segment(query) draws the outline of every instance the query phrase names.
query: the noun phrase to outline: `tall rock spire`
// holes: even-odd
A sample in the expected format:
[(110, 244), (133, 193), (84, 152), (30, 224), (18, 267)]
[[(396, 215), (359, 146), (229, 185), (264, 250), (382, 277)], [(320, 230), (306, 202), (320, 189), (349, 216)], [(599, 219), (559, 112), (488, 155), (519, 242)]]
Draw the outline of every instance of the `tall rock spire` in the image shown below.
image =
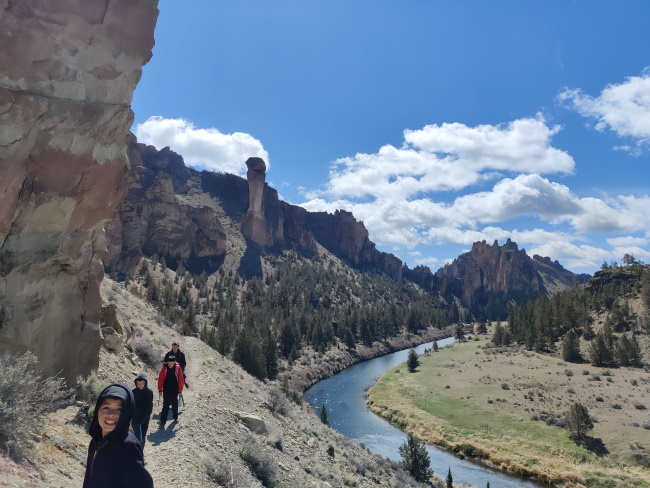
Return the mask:
[(272, 245), (272, 237), (267, 226), (265, 217), (264, 200), (264, 195), (266, 164), (262, 158), (256, 157), (251, 157), (245, 162), (248, 168), (247, 175), (249, 194), (249, 204), (246, 217), (244, 224), (244, 235), (256, 243), (262, 246), (267, 246)]

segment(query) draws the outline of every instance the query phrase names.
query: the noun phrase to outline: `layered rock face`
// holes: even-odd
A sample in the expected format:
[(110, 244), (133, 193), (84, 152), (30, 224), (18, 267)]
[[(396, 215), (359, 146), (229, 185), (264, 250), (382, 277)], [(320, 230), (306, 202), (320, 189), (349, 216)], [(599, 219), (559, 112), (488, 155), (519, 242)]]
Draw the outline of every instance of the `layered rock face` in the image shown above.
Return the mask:
[[(105, 261), (110, 270), (125, 274), (131, 273), (142, 255), (158, 254), (170, 264), (182, 258), (191, 269), (214, 271), (230, 250), (231, 236), (225, 230), (224, 216), (239, 224), (239, 232), (248, 240), (248, 248), (268, 248), (276, 250), (291, 246), (309, 255), (315, 252), (317, 243), (356, 266), (375, 269), (386, 273), (398, 281), (402, 275), (402, 262), (394, 256), (380, 252), (370, 240), (364, 224), (357, 221), (351, 213), (339, 210), (334, 214), (309, 212), (302, 208), (279, 200), (277, 192), (265, 183), (265, 162), (259, 158), (249, 158), (247, 180), (232, 175), (197, 171), (185, 166), (181, 157), (168, 148), (157, 151), (152, 147), (134, 143), (131, 147), (130, 157), (134, 164), (130, 174), (130, 189), (116, 220), (107, 225), (109, 254)], [(246, 254), (256, 255), (249, 249)]]
[(440, 292), (445, 295), (459, 297), (463, 305), (468, 306), (476, 318), (506, 318), (509, 302), (523, 303), (536, 298), (539, 294), (560, 291), (585, 280), (585, 279), (566, 270), (559, 263), (537, 256), (530, 258), (524, 250), (519, 250), (517, 244), (509, 240), (501, 247), (496, 240), (491, 246), (484, 241), (474, 243), (470, 252), (464, 254), (436, 272), (436, 277), (440, 279)]
[(228, 247), (225, 232), (219, 219), (216, 204), (203, 192), (201, 179), (197, 172), (185, 167), (181, 157), (167, 148), (157, 152), (154, 147), (140, 144), (132, 137), (129, 153), (132, 166), (129, 175), (129, 192), (119, 211), (117, 218), (107, 224), (108, 256), (104, 259), (107, 269), (124, 275), (132, 273), (142, 256), (157, 254), (165, 259), (174, 268), (181, 259), (192, 268), (198, 266), (198, 261), (213, 259), (216, 266)]
[(79, 374), (87, 374), (98, 362), (100, 307), (99, 284), (103, 277), (102, 257), (105, 251), (104, 223), (113, 217), (126, 192), (123, 182), (128, 169), (127, 138), (133, 115), (130, 107), (133, 91), (141, 76), (141, 68), (150, 59), (157, 14), (157, 0), (0, 0), (0, 349), (18, 352), (30, 350), (39, 357), (41, 366), (48, 374), (62, 372), (70, 382)]

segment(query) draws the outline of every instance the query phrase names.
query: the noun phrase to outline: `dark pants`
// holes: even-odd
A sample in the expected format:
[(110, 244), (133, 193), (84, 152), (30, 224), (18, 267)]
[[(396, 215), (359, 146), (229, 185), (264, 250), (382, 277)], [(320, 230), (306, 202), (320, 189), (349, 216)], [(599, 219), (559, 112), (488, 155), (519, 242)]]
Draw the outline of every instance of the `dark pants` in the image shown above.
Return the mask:
[(163, 405), (162, 410), (160, 416), (160, 423), (163, 424), (166, 422), (169, 409), (170, 404), (172, 408), (173, 418), (176, 422), (178, 419), (178, 392), (168, 392), (163, 390)]
[(141, 423), (136, 423), (132, 421), (131, 425), (133, 429), (135, 435), (141, 443), (143, 450), (146, 442), (146, 435), (148, 430), (149, 424), (149, 419), (148, 417)]

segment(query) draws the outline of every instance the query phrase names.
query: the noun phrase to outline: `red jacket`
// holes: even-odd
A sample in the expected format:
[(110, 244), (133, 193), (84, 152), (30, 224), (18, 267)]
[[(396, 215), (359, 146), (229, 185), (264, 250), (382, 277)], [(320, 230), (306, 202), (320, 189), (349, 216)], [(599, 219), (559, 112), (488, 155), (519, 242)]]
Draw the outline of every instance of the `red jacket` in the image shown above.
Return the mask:
[[(184, 378), (182, 370), (179, 364), (177, 362), (174, 367), (178, 385), (178, 393), (182, 393), (184, 385)], [(169, 368), (165, 364), (162, 368), (159, 374), (158, 381), (158, 391), (162, 393), (164, 386), (167, 372)]]

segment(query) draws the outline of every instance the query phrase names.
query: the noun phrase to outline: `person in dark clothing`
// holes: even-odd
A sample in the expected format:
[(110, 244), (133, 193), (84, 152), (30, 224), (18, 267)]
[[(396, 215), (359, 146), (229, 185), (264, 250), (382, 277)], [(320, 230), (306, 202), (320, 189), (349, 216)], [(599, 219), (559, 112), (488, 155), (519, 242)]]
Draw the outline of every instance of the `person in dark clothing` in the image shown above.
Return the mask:
[(146, 442), (146, 436), (153, 407), (153, 391), (148, 388), (148, 375), (143, 372), (138, 374), (134, 381), (136, 388), (132, 389), (135, 402), (135, 411), (131, 423), (133, 431), (142, 444), (143, 450)]
[(172, 344), (172, 349), (166, 353), (163, 361), (165, 364), (168, 360), (169, 356), (175, 356), (176, 362), (180, 365), (182, 370), (185, 383), (185, 387), (189, 388), (189, 385), (186, 380), (187, 376), (186, 371), (186, 358), (184, 353), (180, 350), (178, 341), (174, 341)]
[(158, 383), (159, 399), (162, 395), (163, 400), (163, 404), (160, 416), (159, 424), (159, 428), (164, 428), (170, 405), (172, 406), (173, 421), (178, 422), (178, 399), (183, 390), (184, 384), (184, 379), (182, 370), (175, 357), (170, 355), (160, 371), (158, 379)]
[(83, 488), (154, 488), (153, 479), (144, 466), (142, 447), (135, 435), (129, 431), (129, 425), (135, 409), (135, 404), (132, 391), (126, 384), (116, 383), (108, 386), (100, 394), (97, 401), (93, 418), (89, 430), (91, 437), (88, 452)]

